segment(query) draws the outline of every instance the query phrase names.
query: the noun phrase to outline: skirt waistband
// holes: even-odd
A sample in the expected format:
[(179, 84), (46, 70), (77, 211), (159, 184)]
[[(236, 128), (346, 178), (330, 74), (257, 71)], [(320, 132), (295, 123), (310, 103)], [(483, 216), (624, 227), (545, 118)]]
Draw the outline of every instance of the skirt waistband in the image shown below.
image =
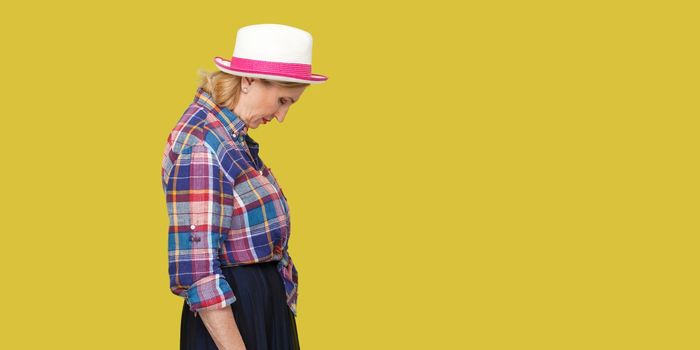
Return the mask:
[(269, 261), (261, 262), (247, 264), (223, 266), (220, 268), (225, 269), (241, 268), (248, 267), (265, 267), (270, 266), (275, 267), (279, 264), (280, 260), (273, 260)]

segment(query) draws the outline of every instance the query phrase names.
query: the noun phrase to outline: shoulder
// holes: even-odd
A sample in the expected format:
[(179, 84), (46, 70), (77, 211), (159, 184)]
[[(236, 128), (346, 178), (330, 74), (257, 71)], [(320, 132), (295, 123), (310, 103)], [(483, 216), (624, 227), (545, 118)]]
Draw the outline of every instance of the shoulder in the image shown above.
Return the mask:
[(180, 153), (186, 149), (197, 144), (206, 144), (215, 152), (219, 152), (224, 144), (230, 144), (235, 145), (231, 137), (214, 113), (215, 112), (193, 102), (186, 110), (168, 135), (168, 144), (174, 153)]
[(169, 145), (172, 152), (179, 154), (186, 149), (195, 145), (201, 143), (205, 140), (205, 131), (209, 112), (201, 106), (192, 103), (186, 110), (169, 133), (166, 147)]
[(162, 176), (167, 177), (178, 158), (188, 158), (192, 157), (192, 153), (210, 152), (214, 155), (213, 159), (219, 159), (223, 148), (224, 138), (213, 124), (217, 123), (216, 117), (207, 109), (199, 105), (192, 103), (185, 111), (168, 135), (167, 140), (163, 154), (162, 169)]
[(165, 181), (177, 160), (190, 159), (200, 153), (202, 159), (209, 151), (208, 158), (215, 162), (226, 174), (229, 179), (234, 179), (246, 168), (242, 149), (227, 135), (225, 130), (221, 123), (211, 111), (193, 102), (187, 109), (170, 133), (163, 153), (162, 174)]

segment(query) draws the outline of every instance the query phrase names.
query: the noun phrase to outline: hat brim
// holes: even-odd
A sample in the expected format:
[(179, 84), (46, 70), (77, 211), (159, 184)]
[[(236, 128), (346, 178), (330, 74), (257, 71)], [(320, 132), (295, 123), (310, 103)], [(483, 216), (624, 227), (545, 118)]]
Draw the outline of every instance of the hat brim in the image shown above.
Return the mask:
[(295, 82), (313, 84), (319, 84), (323, 83), (328, 79), (326, 76), (318, 74), (311, 74), (311, 79), (305, 79), (281, 75), (271, 74), (264, 72), (256, 71), (238, 70), (229, 68), (229, 61), (219, 57), (215, 57), (214, 61), (218, 69), (229, 74), (240, 76), (258, 78), (281, 81)]

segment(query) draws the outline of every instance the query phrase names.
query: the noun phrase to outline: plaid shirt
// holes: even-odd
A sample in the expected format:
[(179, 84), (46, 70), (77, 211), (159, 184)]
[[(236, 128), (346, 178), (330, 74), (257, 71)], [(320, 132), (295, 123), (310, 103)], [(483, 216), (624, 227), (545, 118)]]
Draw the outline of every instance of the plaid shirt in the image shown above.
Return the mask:
[(258, 156), (259, 146), (247, 133), (248, 129), (240, 118), (227, 108), (216, 105), (208, 93), (198, 87), (193, 101), (168, 136), (162, 163), (162, 182), (170, 223), (168, 233), (168, 264), (171, 292), (184, 298), (195, 315), (199, 310), (222, 308), (236, 301), (236, 297), (221, 271), (222, 267), (277, 261), (277, 270), (283, 279), (288, 305), (296, 316), (298, 276), (297, 271), (287, 251), (290, 228), (289, 210), (286, 198), (271, 171)]

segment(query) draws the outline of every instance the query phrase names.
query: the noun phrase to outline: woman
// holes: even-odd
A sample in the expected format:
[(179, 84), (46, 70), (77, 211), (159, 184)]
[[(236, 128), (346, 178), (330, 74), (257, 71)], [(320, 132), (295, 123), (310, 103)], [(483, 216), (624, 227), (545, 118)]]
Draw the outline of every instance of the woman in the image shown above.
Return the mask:
[(299, 349), (295, 318), (298, 283), (298, 273), (289, 255), (290, 219), (286, 198), (271, 171), (258, 156), (259, 146), (247, 132), (274, 119), (283, 122), (291, 105), (297, 102), (308, 85), (326, 82), (327, 77), (311, 73), (312, 35), (300, 29), (279, 24), (258, 24), (238, 29), (232, 60), (214, 58), (219, 71), (205, 74), (192, 102), (168, 137), (162, 165), (162, 179), (170, 222), (168, 238), (168, 257), (171, 292), (184, 298), (181, 323), (181, 349)]

